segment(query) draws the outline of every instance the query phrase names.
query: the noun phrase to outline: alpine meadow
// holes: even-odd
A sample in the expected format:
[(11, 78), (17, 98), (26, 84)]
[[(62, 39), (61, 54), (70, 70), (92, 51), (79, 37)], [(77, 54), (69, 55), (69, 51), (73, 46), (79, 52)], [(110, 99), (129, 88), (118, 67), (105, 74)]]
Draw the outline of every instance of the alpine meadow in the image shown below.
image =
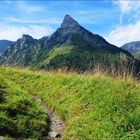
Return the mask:
[(96, 0), (86, 1), (75, 0), (57, 1), (46, 1), (36, 0), (30, 1), (24, 0), (20, 1), (4, 0), (0, 2), (1, 11), (0, 36), (0, 140), (140, 140), (140, 49), (139, 18), (140, 2), (128, 0), (108, 1), (104, 0), (100, 1)]

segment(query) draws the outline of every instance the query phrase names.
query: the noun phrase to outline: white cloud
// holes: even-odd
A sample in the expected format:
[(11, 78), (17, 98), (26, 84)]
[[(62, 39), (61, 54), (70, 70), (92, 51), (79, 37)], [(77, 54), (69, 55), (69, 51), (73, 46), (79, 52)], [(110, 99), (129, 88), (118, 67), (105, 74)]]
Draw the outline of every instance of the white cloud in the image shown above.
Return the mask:
[[(140, 1), (138, 0), (113, 0), (113, 3), (117, 5), (118, 5), (121, 11), (120, 16), (120, 25), (118, 26), (109, 33), (105, 38), (111, 43), (115, 45), (120, 47), (126, 43), (134, 41), (139, 41), (140, 39), (140, 31), (139, 33), (140, 25), (140, 17), (139, 19), (140, 11)], [(124, 17), (126, 16), (128, 17), (128, 21), (132, 20), (136, 22), (134, 23), (128, 24), (126, 25), (124, 24), (126, 19), (125, 19), (123, 24), (123, 18)]]
[(124, 26), (119, 27), (110, 32), (108, 36), (105, 37), (107, 40), (108, 41), (111, 43), (116, 45), (120, 47), (121, 46), (126, 43), (134, 41), (139, 41), (140, 39), (140, 30), (139, 32), (140, 26), (140, 20), (138, 21), (134, 24), (131, 24)]
[(117, 5), (118, 5), (118, 6), (123, 14), (128, 13), (132, 11), (137, 11), (140, 7), (140, 1), (138, 0), (116, 0), (118, 1), (114, 0), (113, 1), (113, 3)]
[(46, 24), (44, 23), (51, 24), (60, 24), (61, 22), (61, 20), (54, 18), (38, 19), (26, 19), (13, 17), (9, 17), (4, 19), (9, 22), (25, 23), (37, 23), (35, 24), (39, 23), (43, 23)]
[(121, 27), (123, 24), (123, 16), (124, 15), (120, 14), (120, 21)]
[(85, 14), (89, 14), (89, 11), (83, 10), (78, 11), (79, 13), (85, 15)]
[(131, 10), (130, 0), (129, 2), (129, 0), (125, 0), (125, 1), (120, 0), (120, 2), (119, 0), (120, 6), (122, 13), (125, 13), (129, 11), (130, 10)]
[(9, 5), (13, 2), (9, 0), (4, 0), (4, 4), (5, 3)]
[(43, 6), (29, 5), (27, 2), (23, 1), (17, 1), (17, 7), (18, 11), (23, 12), (28, 14), (32, 13), (41, 12), (46, 12), (47, 11), (46, 8), (42, 7)]
[(32, 25), (28, 26), (14, 26), (6, 24), (0, 24), (0, 39), (6, 39), (15, 41), (16, 40), (22, 36), (24, 34), (28, 34), (34, 37), (34, 38), (38, 38), (37, 39), (42, 37), (45, 36), (50, 35), (53, 31), (54, 30), (49, 27), (39, 26)]

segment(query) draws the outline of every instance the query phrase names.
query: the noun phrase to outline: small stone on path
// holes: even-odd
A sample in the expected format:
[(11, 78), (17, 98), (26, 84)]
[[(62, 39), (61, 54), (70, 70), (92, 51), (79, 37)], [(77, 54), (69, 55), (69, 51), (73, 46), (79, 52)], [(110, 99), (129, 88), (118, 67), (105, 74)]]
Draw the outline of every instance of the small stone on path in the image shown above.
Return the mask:
[(3, 136), (0, 136), (0, 140), (5, 140), (7, 139)]
[(48, 133), (48, 136), (52, 138), (58, 138), (62, 136), (57, 132), (53, 131), (52, 131)]

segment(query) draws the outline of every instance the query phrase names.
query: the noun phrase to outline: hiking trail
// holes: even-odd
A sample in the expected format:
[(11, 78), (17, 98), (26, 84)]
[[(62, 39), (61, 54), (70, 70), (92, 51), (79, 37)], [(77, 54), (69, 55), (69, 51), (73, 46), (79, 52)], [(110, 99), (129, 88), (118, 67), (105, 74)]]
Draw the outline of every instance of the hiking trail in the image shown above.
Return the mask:
[(63, 135), (64, 129), (64, 122), (57, 116), (55, 112), (50, 109), (38, 96), (32, 95), (31, 95), (35, 101), (36, 101), (43, 107), (45, 112), (47, 113), (49, 121), (48, 119), (48, 126), (47, 131), (48, 129), (48, 135), (43, 137), (43, 140), (61, 140)]

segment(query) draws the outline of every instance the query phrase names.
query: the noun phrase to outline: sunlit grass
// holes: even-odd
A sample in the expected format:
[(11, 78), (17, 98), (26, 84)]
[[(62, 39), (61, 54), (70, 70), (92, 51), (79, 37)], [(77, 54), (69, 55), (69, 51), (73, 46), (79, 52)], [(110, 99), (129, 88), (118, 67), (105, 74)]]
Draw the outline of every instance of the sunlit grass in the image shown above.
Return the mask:
[(115, 77), (115, 78), (104, 75), (100, 73), (88, 74), (84, 74), (82, 75), (74, 73), (52, 72), (39, 71), (39, 72), (32, 71), (25, 69), (0, 68), (0, 73), (2, 73), (4, 77), (13, 81), (24, 90), (29, 92), (38, 96), (51, 108), (56, 111), (59, 116), (64, 120), (66, 126), (66, 130), (63, 139), (83, 140), (96, 139), (133, 139), (140, 139), (140, 125), (139, 121), (140, 115), (140, 84), (131, 77), (124, 78), (120, 77)]
[(2, 73), (0, 73), (0, 135), (17, 138), (35, 138), (40, 139), (45, 131), (46, 131), (47, 123), (46, 124), (47, 115), (44, 111), (42, 107), (37, 104), (29, 95), (28, 92), (22, 89), (16, 84), (8, 78), (3, 77)]

